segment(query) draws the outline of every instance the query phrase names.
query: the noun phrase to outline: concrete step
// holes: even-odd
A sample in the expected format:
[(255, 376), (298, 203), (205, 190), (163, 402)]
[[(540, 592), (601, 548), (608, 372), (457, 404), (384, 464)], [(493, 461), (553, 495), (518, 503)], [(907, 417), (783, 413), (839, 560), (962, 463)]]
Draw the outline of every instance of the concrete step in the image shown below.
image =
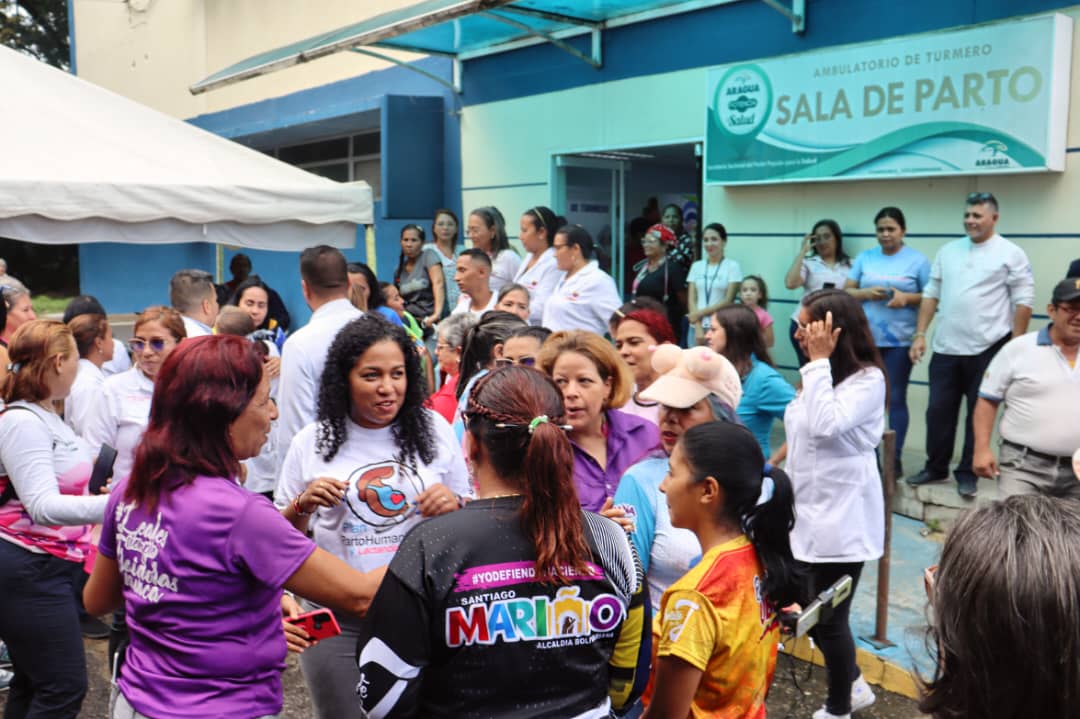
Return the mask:
[(922, 521), (935, 530), (948, 530), (963, 510), (990, 503), (998, 499), (998, 486), (995, 481), (979, 478), (976, 497), (969, 499), (957, 495), (955, 479), (951, 479), (914, 487), (899, 479), (893, 501), (893, 512)]

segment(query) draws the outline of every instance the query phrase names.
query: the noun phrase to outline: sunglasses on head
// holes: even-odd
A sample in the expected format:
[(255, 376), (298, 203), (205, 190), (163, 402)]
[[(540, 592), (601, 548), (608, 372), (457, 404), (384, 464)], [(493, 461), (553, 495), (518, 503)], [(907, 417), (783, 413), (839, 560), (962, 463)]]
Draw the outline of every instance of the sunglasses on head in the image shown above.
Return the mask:
[(160, 353), (166, 348), (167, 340), (159, 338), (154, 338), (147, 341), (139, 339), (133, 339), (128, 341), (128, 346), (131, 351), (137, 354), (143, 352), (148, 344), (152, 351)]
[(515, 365), (530, 367), (535, 366), (536, 358), (529, 356), (519, 358), (516, 362), (510, 358), (498, 358), (494, 361), (497, 368), (507, 367)]
[(992, 193), (986, 192), (972, 192), (967, 196), (966, 204), (980, 204), (988, 202), (996, 204), (996, 199)]

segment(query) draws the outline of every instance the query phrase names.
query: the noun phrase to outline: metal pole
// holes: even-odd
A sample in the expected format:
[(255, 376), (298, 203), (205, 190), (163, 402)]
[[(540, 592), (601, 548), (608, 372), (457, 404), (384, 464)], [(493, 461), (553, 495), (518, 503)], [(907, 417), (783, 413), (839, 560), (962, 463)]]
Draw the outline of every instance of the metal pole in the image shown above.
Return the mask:
[(896, 434), (894, 430), (888, 430), (883, 434), (882, 449), (882, 474), (885, 512), (884, 523), (884, 552), (878, 564), (875, 624), (875, 632), (873, 637), (862, 637), (879, 650), (896, 645), (887, 638), (888, 613), (891, 555), (892, 507), (896, 486)]

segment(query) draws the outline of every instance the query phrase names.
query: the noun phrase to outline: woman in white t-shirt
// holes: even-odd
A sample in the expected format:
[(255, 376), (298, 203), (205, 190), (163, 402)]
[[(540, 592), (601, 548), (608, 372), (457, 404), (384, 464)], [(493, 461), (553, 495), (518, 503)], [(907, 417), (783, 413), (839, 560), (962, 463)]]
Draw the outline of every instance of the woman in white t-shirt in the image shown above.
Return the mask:
[[(851, 269), (851, 258), (844, 252), (842, 230), (834, 220), (824, 218), (816, 223), (805, 239), (785, 277), (785, 286), (790, 290), (803, 288), (802, 298), (817, 290), (844, 287)], [(792, 313), (789, 331), (789, 338), (797, 356), (800, 367), (808, 361), (796, 336), (798, 326), (797, 319), (801, 306), (801, 300)]]
[(710, 326), (712, 315), (723, 306), (733, 303), (742, 278), (741, 268), (735, 260), (725, 257), (727, 238), (726, 228), (721, 223), (712, 223), (706, 226), (703, 235), (703, 248), (707, 257), (694, 262), (687, 276), (688, 294), (688, 318), (691, 328), (688, 344), (693, 347), (698, 340), (702, 340)]
[[(406, 331), (370, 313), (349, 323), (338, 334), (330, 347), (321, 382), (317, 420), (293, 437), (275, 493), (275, 503), (298, 530), (311, 532), (316, 543), (361, 572), (382, 574), (407, 532), (424, 518), (458, 510), (470, 490), (465, 460), (448, 423), (437, 413), (424, 407), (426, 389), (420, 360)], [(357, 700), (355, 689), (361, 677), (353, 656), (360, 623), (347, 617), (338, 617), (343, 633), (304, 651), (300, 663), (319, 719), (353, 716)]]
[(525, 211), (520, 218), (519, 239), (528, 253), (514, 277), (514, 282), (523, 286), (528, 290), (530, 301), (529, 322), (534, 325), (541, 325), (544, 305), (562, 276), (562, 271), (557, 267), (551, 243), (557, 230), (557, 217), (551, 209), (544, 206), (537, 206)]
[(163, 306), (152, 306), (147, 308), (136, 318), (133, 337), (128, 343), (136, 361), (135, 366), (125, 372), (105, 378), (103, 398), (90, 409), (83, 436), (95, 456), (105, 444), (116, 449), (117, 455), (114, 467), (114, 478), (118, 480), (128, 477), (133, 466), (135, 450), (149, 421), (150, 409), (155, 377), (169, 354), (186, 336), (183, 320), (176, 310)]
[(510, 245), (506, 230), (504, 217), (496, 207), (482, 207), (472, 211), (468, 218), (466, 230), (473, 247), (485, 251), (491, 259), (492, 268), (489, 280), (489, 286), (492, 293), (497, 294), (502, 287), (513, 282), (522, 260), (515, 250)]
[(84, 434), (88, 416), (94, 405), (102, 401), (105, 379), (101, 366), (113, 358), (114, 348), (112, 332), (106, 314), (81, 314), (73, 318), (67, 323), (73, 334), (79, 351), (78, 372), (70, 393), (64, 402), (64, 421), (79, 437)]
[(546, 302), (542, 325), (553, 331), (580, 329), (603, 335), (608, 327), (608, 319), (622, 304), (614, 279), (600, 268), (596, 259), (593, 240), (585, 229), (577, 225), (567, 225), (557, 231), (552, 246), (558, 269), (564, 273)]
[(445, 300), (443, 304), (444, 316), (453, 310), (457, 304), (460, 294), (460, 290), (454, 278), (457, 258), (459, 253), (458, 240), (459, 221), (456, 214), (451, 210), (444, 208), (435, 210), (432, 228), (432, 242), (424, 245), (424, 249), (429, 249), (435, 252), (443, 269), (444, 280)]

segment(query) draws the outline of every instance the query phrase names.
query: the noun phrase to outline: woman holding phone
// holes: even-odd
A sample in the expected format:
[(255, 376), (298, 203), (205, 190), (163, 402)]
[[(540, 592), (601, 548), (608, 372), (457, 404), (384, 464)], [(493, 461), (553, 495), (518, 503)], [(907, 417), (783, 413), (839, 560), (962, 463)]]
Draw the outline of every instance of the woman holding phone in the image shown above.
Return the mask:
[[(785, 285), (790, 291), (803, 287), (803, 298), (815, 291), (833, 288), (841, 289), (845, 286), (851, 267), (851, 260), (843, 249), (843, 234), (837, 222), (831, 219), (823, 219), (816, 222), (810, 233), (805, 237), (801, 247), (785, 276)], [(801, 367), (808, 361), (795, 335), (799, 308), (798, 304), (791, 318), (789, 337)]]
[(922, 297), (922, 290), (928, 282), (931, 267), (928, 258), (921, 252), (905, 245), (906, 223), (903, 212), (897, 207), (885, 207), (875, 216), (875, 228), (879, 246), (865, 250), (856, 257), (844, 287), (854, 297), (861, 302), (887, 373), (889, 386), (889, 427), (896, 431), (896, 475), (903, 474), (900, 460), (909, 422), (906, 394), (912, 367), (909, 351), (915, 333), (918, 310)]
[(357, 572), (298, 532), (262, 497), (243, 489), (238, 480), (241, 462), (258, 454), (277, 415), (263, 361), (251, 342), (238, 336), (205, 336), (184, 343), (163, 363), (155, 383), (149, 423), (138, 447), (131, 476), (114, 485), (108, 497), (98, 557), (82, 597), (88, 613), (100, 615), (126, 604), (131, 638), (110, 717), (178, 719), (225, 716), (247, 719), (277, 717), (283, 704), (281, 673), (285, 667), (286, 639), (282, 629), (281, 599), (283, 587), (348, 613), (361, 614), (374, 594), (378, 580)]

